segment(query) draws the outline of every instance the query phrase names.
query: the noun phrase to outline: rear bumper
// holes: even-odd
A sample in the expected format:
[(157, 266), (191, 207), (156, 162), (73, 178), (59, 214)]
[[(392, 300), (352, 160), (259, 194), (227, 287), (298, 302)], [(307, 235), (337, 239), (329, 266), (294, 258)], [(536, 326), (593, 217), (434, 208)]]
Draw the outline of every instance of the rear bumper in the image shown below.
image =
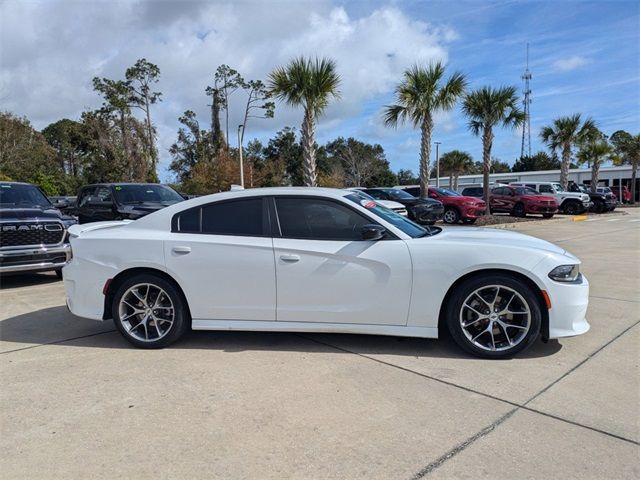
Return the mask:
[(57, 270), (65, 266), (71, 257), (71, 246), (66, 243), (58, 246), (46, 246), (31, 248), (24, 248), (8, 249), (0, 252), (0, 273), (31, 272)]

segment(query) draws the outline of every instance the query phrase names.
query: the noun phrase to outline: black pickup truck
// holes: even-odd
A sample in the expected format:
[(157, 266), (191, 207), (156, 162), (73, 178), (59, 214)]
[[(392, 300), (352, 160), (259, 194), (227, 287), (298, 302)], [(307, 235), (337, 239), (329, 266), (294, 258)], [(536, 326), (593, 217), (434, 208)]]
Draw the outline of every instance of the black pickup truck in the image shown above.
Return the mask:
[(184, 200), (182, 196), (169, 187), (158, 184), (134, 183), (107, 183), (90, 185), (83, 187), (78, 194), (75, 212), (81, 224), (92, 222), (128, 219), (134, 220), (165, 207)]
[(76, 223), (75, 219), (62, 213), (55, 208), (39, 188), (28, 183), (4, 182), (0, 183), (0, 274), (33, 271), (55, 271), (60, 278), (61, 269), (71, 257), (71, 250), (67, 236), (67, 228)]

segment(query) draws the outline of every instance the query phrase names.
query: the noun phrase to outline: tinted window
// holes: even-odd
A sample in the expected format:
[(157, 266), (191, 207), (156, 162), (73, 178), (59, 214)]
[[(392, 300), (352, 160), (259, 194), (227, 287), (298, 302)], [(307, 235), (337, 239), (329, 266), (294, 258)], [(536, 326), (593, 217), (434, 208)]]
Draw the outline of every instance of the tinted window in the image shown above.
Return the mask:
[(95, 188), (94, 187), (90, 187), (82, 190), (79, 196), (78, 201), (78, 206), (82, 207), (83, 206), (85, 205), (88, 199), (92, 194), (95, 190)]
[(420, 188), (418, 187), (411, 187), (407, 188), (402, 189), (413, 196), (418, 197), (420, 196)]
[(254, 198), (252, 199), (240, 200), (210, 204), (202, 208), (202, 233), (225, 235), (239, 235), (254, 236), (263, 234), (262, 205), (262, 198)]
[(173, 221), (173, 231), (184, 233), (198, 233), (243, 236), (260, 236), (264, 234), (262, 198), (257, 198), (214, 203), (190, 209), (176, 215)]
[(498, 187), (491, 190), (491, 193), (495, 195), (503, 195), (507, 194), (505, 192), (506, 189), (502, 187)]
[(372, 198), (380, 200), (384, 200), (388, 199), (388, 197), (384, 192), (377, 190), (365, 190), (365, 194), (366, 193), (372, 197)]
[(112, 197), (111, 190), (109, 187), (98, 187), (95, 196), (99, 198), (101, 201), (110, 202), (112, 201)]
[(336, 202), (321, 199), (299, 198), (277, 198), (276, 203), (277, 212), (282, 236), (288, 238), (353, 241), (362, 239), (361, 230), (363, 226), (372, 222), (354, 211)]
[(549, 185), (539, 185), (539, 192), (544, 193), (554, 193), (554, 192), (551, 186)]
[(515, 189), (516, 196), (517, 195), (539, 195), (539, 193), (535, 190), (530, 188), (524, 187), (519, 187)]
[(425, 236), (429, 233), (426, 229), (403, 216), (396, 213), (392, 210), (377, 204), (362, 203), (362, 197), (358, 195), (349, 195), (345, 197), (355, 203), (362, 205), (375, 215), (394, 225), (408, 235), (414, 238)]
[(202, 209), (198, 207), (186, 211), (176, 215), (177, 218), (175, 222), (175, 226), (174, 230), (179, 232), (186, 233), (200, 233), (201, 230), (200, 225), (201, 218), (200, 214)]
[(140, 204), (148, 202), (153, 203), (160, 203), (168, 205), (185, 200), (179, 194), (172, 189), (163, 185), (153, 184), (124, 184), (115, 186), (115, 193), (117, 201), (122, 204)]
[(16, 207), (31, 207), (36, 206), (46, 208), (50, 208), (51, 204), (41, 191), (36, 187), (32, 185), (18, 184), (0, 184), (0, 204), (5, 206)]

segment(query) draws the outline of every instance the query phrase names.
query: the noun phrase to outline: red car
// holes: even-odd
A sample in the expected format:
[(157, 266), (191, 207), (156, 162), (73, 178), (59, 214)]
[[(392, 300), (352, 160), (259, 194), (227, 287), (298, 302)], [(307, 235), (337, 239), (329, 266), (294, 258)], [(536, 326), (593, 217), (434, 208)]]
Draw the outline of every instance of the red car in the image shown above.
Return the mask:
[(492, 212), (506, 212), (518, 217), (523, 217), (527, 214), (540, 214), (545, 218), (551, 218), (558, 210), (558, 204), (554, 197), (542, 195), (535, 190), (526, 187), (516, 186), (501, 186), (491, 190), (490, 197), (490, 206)]
[[(469, 224), (473, 224), (477, 218), (484, 215), (486, 211), (486, 205), (483, 200), (475, 197), (463, 196), (461, 194), (451, 190), (430, 186), (428, 192), (430, 198), (438, 200), (444, 205), (445, 209), (443, 217), (444, 222), (450, 224), (454, 224), (460, 221)], [(420, 191), (419, 187), (403, 187), (406, 192), (415, 196), (420, 196)]]

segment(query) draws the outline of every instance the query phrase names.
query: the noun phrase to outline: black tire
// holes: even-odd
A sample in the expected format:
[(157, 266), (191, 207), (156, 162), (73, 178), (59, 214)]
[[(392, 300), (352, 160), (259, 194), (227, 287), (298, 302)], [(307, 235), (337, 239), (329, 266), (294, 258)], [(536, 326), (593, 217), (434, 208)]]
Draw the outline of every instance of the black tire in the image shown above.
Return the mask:
[(445, 211), (443, 217), (443, 222), (447, 224), (456, 224), (458, 223), (460, 219), (460, 215), (457, 209), (456, 208), (448, 207)]
[[(127, 278), (118, 288), (113, 297), (112, 308), (112, 314), (115, 325), (126, 340), (137, 347), (150, 349), (166, 347), (179, 339), (190, 326), (191, 321), (185, 299), (177, 287), (172, 283), (157, 275), (142, 273)], [(149, 340), (138, 339), (136, 334), (130, 333), (138, 330), (145, 331), (137, 327), (142, 324), (141, 313), (134, 316), (135, 326), (131, 326), (132, 321), (126, 326), (120, 316), (120, 303), (122, 298), (133, 286), (149, 284), (163, 291), (170, 300), (174, 312), (173, 321), (165, 330), (160, 338), (153, 339), (154, 333), (152, 329)], [(144, 305), (140, 302), (135, 307), (146, 308), (147, 314), (152, 308), (148, 304)], [(156, 327), (155, 316), (147, 325), (152, 321)], [(157, 307), (163, 309), (168, 307)]]
[(475, 218), (465, 218), (467, 219), (463, 219), (463, 223), (466, 224), (471, 225), (475, 224), (475, 223), (477, 219)]
[(523, 203), (519, 202), (520, 203), (516, 203), (513, 209), (512, 214), (513, 216), (523, 218), (521, 217), (526, 217), (526, 212), (525, 207)]
[(423, 224), (428, 226), (432, 226), (437, 222), (435, 221), (426, 221), (428, 222), (423, 222)]
[(603, 202), (599, 200), (595, 200), (593, 208), (594, 212), (599, 213), (604, 213), (606, 209), (604, 202)]
[(581, 208), (579, 203), (575, 201), (568, 201), (563, 208), (563, 212), (566, 214), (571, 215), (575, 215), (579, 213), (580, 213)]
[(555, 215), (552, 213), (545, 213), (541, 215), (544, 217), (542, 218), (549, 219), (551, 218)]
[[(446, 306), (446, 316), (447, 328), (455, 342), (465, 351), (479, 357), (494, 359), (508, 358), (528, 348), (539, 336), (542, 319), (539, 301), (535, 293), (527, 283), (512, 275), (499, 273), (494, 273), (470, 278), (457, 287)], [(528, 330), (509, 326), (503, 330), (498, 323), (492, 323), (491, 334), (488, 329), (490, 321), (497, 322), (488, 318), (483, 320), (476, 320), (472, 318), (466, 327), (470, 329), (478, 329), (466, 333), (462, 325), (462, 320), (465, 315), (477, 315), (468, 308), (464, 306), (464, 302), (478, 290), (482, 291), (484, 286), (491, 296), (495, 285), (503, 288), (494, 300), (494, 304), (501, 308), (508, 302), (510, 292), (517, 292), (519, 297), (515, 296), (517, 304), (512, 307), (508, 303), (507, 307), (525, 310), (524, 305), (528, 308), (529, 316)], [(498, 344), (500, 349), (493, 350), (476, 345), (467, 335), (476, 334), (484, 328), (486, 332), (477, 337), (480, 343), (488, 341), (483, 335), (488, 334), (490, 339), (494, 339), (496, 334), (504, 337), (504, 331), (517, 343), (509, 348), (504, 343)], [(512, 315), (511, 319), (506, 322), (515, 325), (519, 322), (523, 322), (525, 318)], [(488, 312), (502, 320), (487, 304), (484, 314)], [(482, 306), (481, 298), (474, 300)]]
[(62, 271), (60, 268), (59, 270), (55, 270), (55, 273), (58, 279), (62, 280), (63, 278)]

